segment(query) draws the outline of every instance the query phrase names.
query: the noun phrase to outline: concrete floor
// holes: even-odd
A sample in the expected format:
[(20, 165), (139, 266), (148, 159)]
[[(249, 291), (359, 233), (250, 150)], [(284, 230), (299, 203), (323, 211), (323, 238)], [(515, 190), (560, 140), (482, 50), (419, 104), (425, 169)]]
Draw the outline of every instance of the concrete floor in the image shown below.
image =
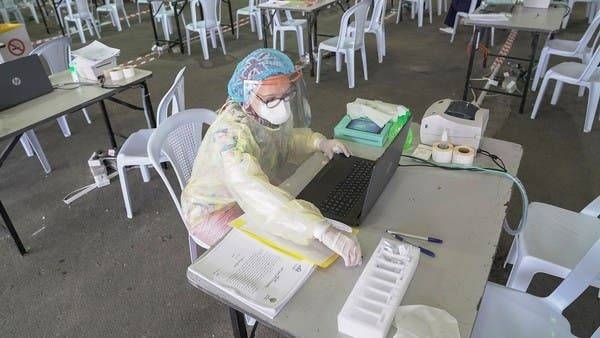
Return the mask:
[[(0, 325), (3, 336), (174, 336), (226, 337), (231, 335), (227, 308), (189, 285), (184, 274), (189, 262), (186, 231), (160, 179), (155, 174), (149, 183), (143, 184), (137, 171), (130, 172), (130, 185), (135, 214), (132, 220), (126, 218), (118, 182), (94, 191), (68, 207), (61, 200), (66, 194), (92, 181), (86, 161), (92, 152), (109, 144), (97, 107), (91, 107), (93, 125), (87, 125), (80, 113), (69, 115), (73, 136), (64, 139), (54, 121), (38, 127), (36, 131), (54, 170), (45, 176), (36, 158), (26, 158), (19, 146), (3, 165), (0, 186), (3, 201), (31, 253), (21, 257), (4, 228), (0, 228)], [(367, 37), (369, 80), (364, 80), (358, 62), (356, 89), (347, 89), (346, 71), (335, 73), (333, 59), (325, 61), (320, 84), (316, 85), (305, 71), (313, 113), (313, 128), (330, 136), (334, 124), (345, 112), (345, 104), (359, 97), (404, 104), (412, 109), (418, 122), (427, 107), (437, 98), (461, 98), (466, 68), (466, 43), (469, 29), (462, 28), (454, 44), (449, 44), (449, 36), (437, 32), (444, 17), (434, 17), (434, 24), (417, 29), (415, 21), (407, 20), (398, 25), (387, 21), (387, 56), (382, 64), (377, 63), (374, 38)], [(552, 108), (547, 94), (536, 120), (529, 120), (532, 98), (524, 115), (517, 114), (518, 101), (502, 97), (488, 97), (483, 105), (492, 109), (487, 136), (523, 144), (525, 151), (518, 175), (527, 188), (530, 200), (545, 202), (576, 211), (600, 194), (600, 158), (597, 153), (600, 142), (600, 123), (596, 122), (591, 133), (582, 133), (586, 98), (577, 98), (575, 88), (566, 87), (560, 102)], [(245, 25), (238, 41), (226, 32), (227, 55), (223, 56), (220, 50), (211, 50), (211, 61), (202, 61), (198, 40), (193, 43), (192, 55), (168, 54), (141, 66), (155, 73), (149, 84), (155, 108), (179, 68), (186, 66), (186, 92), (188, 107), (219, 108), (226, 98), (225, 85), (237, 62), (253, 49), (263, 46)], [(152, 44), (152, 31), (147, 14), (140, 25), (134, 18), (131, 28), (119, 33), (109, 26), (103, 26), (101, 42), (121, 49), (120, 63), (147, 54)], [(600, 324), (600, 306), (596, 297), (598, 289), (589, 288), (565, 313), (572, 325), (573, 334), (588, 337)], [(119, 135), (127, 135), (145, 125), (142, 114), (108, 102), (114, 129)], [(496, 262), (489, 279), (504, 284), (509, 271), (501, 267), (511, 239), (503, 234), (499, 244)], [(582, 8), (578, 7), (567, 31), (560, 34), (561, 38), (576, 39), (586, 29)], [(341, 11), (334, 9), (322, 13), (319, 32), (335, 34)], [(537, 295), (548, 295), (559, 280), (537, 275), (529, 291)], [(519, 199), (516, 195), (509, 207), (509, 219), (513, 224), (519, 219)], [(515, 50), (526, 54), (528, 43), (526, 34), (520, 34)], [(29, 29), (33, 40), (47, 37), (41, 27), (32, 24)], [(267, 328), (259, 327), (257, 337), (279, 336)], [(121, 98), (139, 102), (139, 93), (122, 93)], [(297, 58), (294, 41), (288, 37), (290, 56)], [(477, 63), (477, 76), (482, 74), (481, 63)], [(234, 9), (242, 6), (242, 1), (234, 1)], [(505, 33), (499, 32), (497, 41), (502, 41)], [(80, 46), (74, 36), (74, 47)]]

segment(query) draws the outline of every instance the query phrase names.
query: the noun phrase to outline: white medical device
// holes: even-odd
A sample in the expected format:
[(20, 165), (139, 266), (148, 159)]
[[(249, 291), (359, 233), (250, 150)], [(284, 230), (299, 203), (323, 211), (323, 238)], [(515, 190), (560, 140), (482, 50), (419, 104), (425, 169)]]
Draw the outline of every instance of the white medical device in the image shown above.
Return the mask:
[(448, 142), (457, 145), (467, 145), (472, 147), (478, 149), (489, 118), (489, 110), (464, 101), (448, 99), (444, 99), (436, 102), (429, 107), (422, 118), (420, 132), (420, 139), (423, 144), (431, 145), (435, 142), (442, 141), (442, 135), (446, 130), (448, 137)]

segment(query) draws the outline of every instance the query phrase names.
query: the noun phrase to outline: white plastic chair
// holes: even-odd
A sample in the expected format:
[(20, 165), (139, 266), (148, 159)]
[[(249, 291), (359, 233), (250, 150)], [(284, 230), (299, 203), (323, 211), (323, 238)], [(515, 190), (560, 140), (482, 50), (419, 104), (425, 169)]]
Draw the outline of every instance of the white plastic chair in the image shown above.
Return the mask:
[[(68, 37), (60, 37), (44, 43), (32, 50), (29, 55), (39, 55), (45, 60), (49, 68), (51, 75), (68, 69), (69, 64), (71, 39)], [(56, 119), (62, 132), (65, 137), (70, 137), (71, 132), (65, 115)], [(88, 124), (91, 124), (91, 120), (85, 107), (82, 111)]]
[(531, 120), (536, 117), (542, 99), (549, 81), (553, 79), (557, 81), (551, 101), (552, 106), (556, 104), (561, 93), (564, 82), (575, 85), (580, 86), (579, 97), (584, 94), (583, 88), (588, 88), (588, 101), (583, 132), (590, 132), (593, 124), (594, 119), (600, 98), (600, 72), (598, 68), (600, 61), (600, 48), (596, 48), (588, 64), (572, 62), (564, 62), (557, 65), (548, 70), (545, 74), (531, 115)]
[(439, 17), (442, 13), (442, 11), (445, 12), (447, 12), (448, 8), (448, 0), (437, 0), (437, 6), (438, 6), (437, 10), (437, 14)]
[(31, 15), (36, 23), (38, 24), (40, 23), (35, 6), (35, 1), (27, 0), (19, 0), (18, 2), (17, 0), (17, 5), (23, 8), (28, 8), (31, 14)]
[(257, 31), (258, 39), (261, 40), (263, 39), (262, 24), (262, 18), (260, 10), (257, 6), (259, 2), (256, 0), (249, 0), (247, 7), (240, 8), (236, 12), (236, 39), (239, 39), (239, 16), (249, 16), (250, 23), (252, 32)]
[(398, 24), (400, 20), (400, 16), (402, 12), (401, 7), (404, 3), (406, 1), (411, 3), (411, 19), (415, 19), (415, 14), (417, 15), (418, 27), (423, 27), (423, 17), (426, 3), (428, 7), (429, 17), (429, 23), (432, 24), (433, 13), (432, 0), (400, 0), (398, 4), (396, 18), (396, 24)]
[[(555, 55), (565, 57), (578, 58), (584, 63), (588, 63), (593, 51), (597, 45), (598, 39), (600, 36), (599, 30), (600, 24), (600, 14), (594, 18), (594, 19), (585, 32), (580, 40), (576, 41), (570, 40), (556, 39), (548, 40), (541, 52), (539, 60), (532, 83), (532, 90), (536, 90), (540, 77), (546, 72), (549, 60), (551, 55)], [(593, 37), (594, 41), (591, 48), (588, 46)]]
[(1, 0), (2, 2), (2, 9), (1, 14), (4, 21), (4, 22), (9, 23), (10, 21), (10, 15), (12, 14), (15, 18), (15, 20), (21, 23), (24, 23), (25, 21), (23, 17), (19, 7), (17, 5), (14, 0)]
[[(473, 14), (476, 8), (478, 0), (471, 0), (471, 1), (468, 13), (462, 12), (457, 12), (454, 23), (453, 30), (451, 37), (450, 42), (453, 43), (460, 22), (464, 19), (468, 18), (469, 14)], [(492, 27), (490, 30), (490, 42), (491, 46), (494, 46), (495, 34), (495, 28)], [(480, 36), (478, 34), (476, 45), (479, 46), (479, 40)], [(498, 2), (496, 1), (493, 3), (505, 3), (502, 1)]]
[[(117, 157), (117, 166), (127, 217), (132, 218), (133, 216), (126, 172), (126, 167), (135, 166), (139, 166), (143, 181), (147, 183), (150, 179), (148, 167), (152, 164), (148, 156), (147, 149), (148, 141), (154, 129), (142, 129), (135, 132), (128, 137), (119, 150)], [(158, 126), (167, 119), (170, 105), (171, 116), (185, 109), (184, 78), (185, 66), (178, 73), (171, 87), (163, 97), (158, 105), (156, 122)], [(194, 109), (189, 109), (189, 111), (194, 111)]]
[(280, 34), (279, 38), (280, 42), (280, 50), (283, 51), (285, 50), (285, 32), (294, 32), (296, 35), (299, 55), (302, 56), (304, 55), (304, 46), (303, 29), (307, 24), (307, 19), (294, 19), (289, 11), (284, 11), (286, 20), (282, 22), (279, 15), (279, 11), (275, 11), (273, 18), (273, 48), (277, 50), (277, 35)]
[(139, 23), (143, 22), (142, 21), (141, 19), (141, 15), (140, 4), (148, 5), (147, 4), (151, 2), (147, 0), (137, 0), (135, 1), (136, 5), (137, 13)]
[[(384, 20), (387, 0), (374, 0), (374, 4), (370, 20), (366, 20), (364, 33), (370, 33), (375, 35), (376, 39), (377, 50), (378, 56), (378, 62), (382, 64), (383, 58), (386, 54), (385, 29), (385, 24)], [(352, 24), (349, 28), (349, 30), (354, 31), (354, 27)]]
[(111, 0), (105, 0), (105, 4), (97, 7), (96, 10), (98, 14), (103, 13), (108, 13), (111, 19), (112, 25), (117, 28), (118, 31), (122, 31), (122, 28), (118, 12), (119, 8), (123, 14), (128, 27), (130, 27), (130, 24), (128, 18), (123, 1), (124, 0), (114, 0), (114, 2)]
[[(328, 51), (336, 53), (336, 72), (341, 71), (341, 59), (342, 55), (346, 58), (349, 88), (354, 88), (355, 82), (355, 74), (354, 67), (355, 51), (360, 50), (361, 51), (364, 79), (368, 81), (366, 53), (366, 48), (364, 44), (364, 32), (367, 13), (369, 5), (369, 0), (364, 0), (353, 6), (346, 11), (341, 18), (339, 35), (328, 39), (320, 43), (318, 48), (317, 63), (317, 70), (316, 83), (319, 83), (323, 51)], [(349, 30), (351, 16), (354, 17), (355, 34), (351, 34)]]
[[(600, 196), (578, 213), (542, 203), (533, 203), (529, 205), (527, 224), (523, 231), (514, 239), (506, 263), (514, 265), (506, 285), (511, 288), (522, 291), (526, 291), (535, 273), (544, 273), (563, 278), (567, 276), (594, 243), (600, 239)], [(592, 284), (600, 288), (600, 275)]]
[(85, 21), (86, 25), (91, 36), (94, 36), (94, 30), (99, 39), (100, 35), (98, 27), (94, 18), (90, 11), (89, 6), (87, 0), (74, 0), (77, 11), (73, 13), (72, 5), (70, 1), (66, 1), (66, 6), (68, 14), (63, 19), (65, 28), (69, 37), (71, 33), (69, 26), (69, 22), (74, 23), (78, 32), (81, 42), (84, 43), (86, 42), (82, 22)]
[[(226, 55), (226, 51), (221, 23), (221, 0), (192, 0), (190, 4), (192, 22), (186, 26), (186, 37), (187, 41), (188, 55), (191, 55), (191, 32), (197, 32), (199, 35), (204, 59), (209, 60), (207, 33), (210, 34), (212, 47), (216, 49), (216, 37), (215, 33), (218, 34), (224, 55)], [(204, 20), (197, 20), (196, 7), (201, 6), (204, 16)]]
[[(153, 166), (163, 181), (182, 219), (184, 220), (178, 194), (177, 195), (165, 174), (160, 164), (167, 161), (170, 162), (177, 177), (181, 190), (185, 187), (190, 179), (195, 159), (202, 140), (203, 124), (212, 124), (216, 118), (216, 113), (207, 109), (196, 109), (183, 111), (169, 117), (159, 126), (155, 130), (150, 137), (148, 142), (147, 151), (148, 155)], [(191, 262), (195, 261), (198, 256), (198, 246), (207, 249), (211, 246), (198, 239), (188, 235)]]
[[(473, 338), (495, 338), (568, 337), (573, 337), (569, 322), (562, 314), (563, 310), (588, 288), (590, 284), (600, 273), (600, 240), (595, 242), (556, 289), (548, 297), (539, 297), (493, 283), (487, 282), (471, 336)], [(599, 334), (597, 329), (595, 335)]]
[[(175, 17), (174, 11), (172, 7), (167, 7), (163, 1), (158, 1), (154, 0), (156, 1), (151, 1), (151, 8), (154, 14), (154, 18), (156, 22), (161, 23), (164, 36), (166, 40), (169, 40), (170, 35), (173, 31), (171, 19)], [(186, 26), (184, 15), (180, 15), (183, 25)]]

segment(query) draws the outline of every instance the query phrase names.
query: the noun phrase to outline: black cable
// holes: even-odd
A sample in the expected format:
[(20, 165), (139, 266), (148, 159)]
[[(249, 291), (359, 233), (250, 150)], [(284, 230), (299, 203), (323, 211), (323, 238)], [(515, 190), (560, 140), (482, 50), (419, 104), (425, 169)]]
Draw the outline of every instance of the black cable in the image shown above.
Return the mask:
[(448, 166), (442, 165), (420, 158), (409, 155), (404, 155), (404, 154), (400, 156), (415, 160), (423, 164), (407, 164), (409, 165), (402, 164), (398, 164), (398, 166), (403, 167), (430, 167), (443, 169), (447, 170), (470, 171), (482, 171), (482, 169), (499, 172), (507, 172), (506, 170), (493, 168), (484, 168), (472, 167), (452, 166)]
[(481, 153), (481, 154), (489, 157), (502, 171), (507, 172), (507, 170), (504, 162), (500, 157), (485, 150), (481, 148), (480, 147), (477, 151), (477, 153)]
[[(78, 88), (82, 86), (99, 86), (99, 84), (94, 82), (67, 82), (65, 83), (60, 83), (53, 85), (54, 90), (55, 89), (66, 90), (73, 90)], [(67, 86), (71, 86), (72, 87), (67, 87)]]

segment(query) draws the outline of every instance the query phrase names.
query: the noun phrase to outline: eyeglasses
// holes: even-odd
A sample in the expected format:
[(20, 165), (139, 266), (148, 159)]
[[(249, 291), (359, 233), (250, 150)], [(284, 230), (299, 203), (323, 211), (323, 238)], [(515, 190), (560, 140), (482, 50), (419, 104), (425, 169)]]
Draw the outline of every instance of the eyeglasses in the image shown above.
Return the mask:
[(275, 98), (265, 99), (255, 93), (254, 95), (263, 103), (269, 108), (274, 108), (278, 106), (282, 101), (284, 102), (288, 102), (295, 97), (296, 93), (296, 89), (290, 89), (287, 93), (282, 96), (283, 97)]

